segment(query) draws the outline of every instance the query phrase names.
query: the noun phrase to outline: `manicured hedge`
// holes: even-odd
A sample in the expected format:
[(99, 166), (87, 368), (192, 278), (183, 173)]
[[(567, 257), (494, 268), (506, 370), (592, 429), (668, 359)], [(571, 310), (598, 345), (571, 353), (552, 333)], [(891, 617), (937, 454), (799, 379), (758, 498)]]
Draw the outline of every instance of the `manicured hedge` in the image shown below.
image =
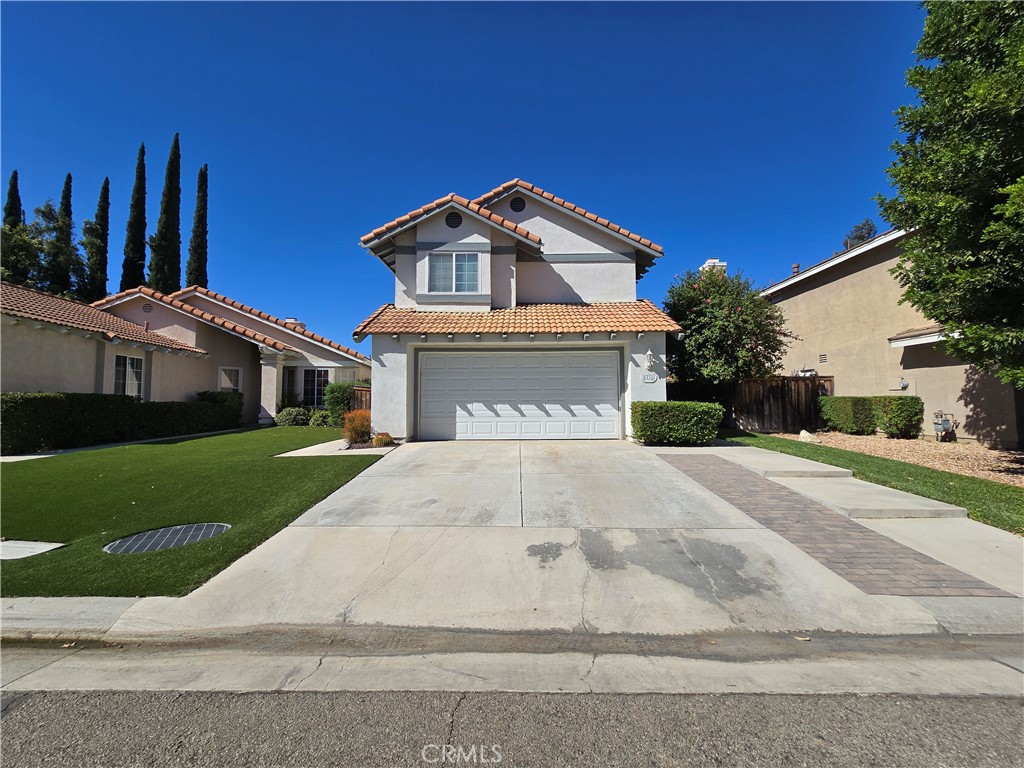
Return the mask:
[(142, 402), (131, 396), (79, 393), (1, 393), (0, 398), (0, 454), (12, 455), (111, 443), (216, 431), (235, 428), (240, 424), (242, 396), (236, 393), (199, 393), (195, 402)]
[(666, 445), (707, 443), (714, 439), (725, 413), (724, 407), (716, 403), (681, 401), (638, 401), (631, 405), (631, 418), (634, 439), (644, 443)]
[(873, 434), (876, 429), (876, 421), (875, 412), (871, 398), (862, 396), (821, 396), (819, 400), (821, 416), (828, 429), (849, 434)]
[(345, 415), (351, 408), (351, 400), (353, 389), (357, 386), (369, 386), (370, 382), (362, 380), (358, 381), (346, 381), (330, 383), (324, 389), (324, 408), (330, 416), (330, 422), (332, 426), (343, 426)]
[(921, 435), (924, 417), (924, 403), (920, 397), (909, 395), (892, 395), (890, 396), (877, 396), (872, 398), (877, 427), (883, 431), (889, 438), (910, 439), (915, 439)]

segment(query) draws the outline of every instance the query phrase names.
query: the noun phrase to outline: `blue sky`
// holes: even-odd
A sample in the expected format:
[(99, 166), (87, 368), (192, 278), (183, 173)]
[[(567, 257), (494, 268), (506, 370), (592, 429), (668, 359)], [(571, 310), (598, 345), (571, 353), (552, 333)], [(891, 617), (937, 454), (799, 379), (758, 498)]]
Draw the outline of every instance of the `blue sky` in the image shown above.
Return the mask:
[(638, 285), (638, 295), (660, 302), (674, 275), (716, 256), (765, 285), (788, 274), (793, 263), (811, 264), (831, 255), (852, 226), (870, 215), (885, 230), (871, 197), (889, 189), (885, 171), (897, 130), (892, 112), (915, 96), (904, 84), (925, 14), (912, 3), (522, 3), (289, 3), (3, 3), (0, 53), (3, 191), (13, 168), (19, 172), (26, 211), (59, 196), (65, 173), (74, 174), (74, 222), (93, 216), (102, 178), (111, 177), (110, 290), (118, 287), (134, 164), (139, 142), (147, 144), (149, 234), (155, 227), (167, 155), (174, 132), (182, 134), (183, 258), (187, 255), (198, 167), (210, 164), (210, 288), (280, 316), (298, 316), (316, 331), (347, 344), (358, 321), (394, 297), (392, 274), (357, 245), (361, 234), (452, 190), (472, 198), (517, 175), (663, 245), (667, 253)]

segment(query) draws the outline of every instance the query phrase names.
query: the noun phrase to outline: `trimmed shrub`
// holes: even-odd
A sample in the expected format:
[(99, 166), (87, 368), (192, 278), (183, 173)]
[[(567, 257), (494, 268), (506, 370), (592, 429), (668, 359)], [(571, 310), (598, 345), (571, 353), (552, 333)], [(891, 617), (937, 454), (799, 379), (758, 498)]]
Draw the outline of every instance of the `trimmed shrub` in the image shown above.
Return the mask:
[(196, 402), (203, 402), (219, 404), (223, 406), (231, 413), (236, 413), (235, 421), (240, 422), (242, 417), (243, 401), (243, 396), (241, 392), (221, 391), (201, 391), (196, 393)]
[(725, 413), (724, 407), (716, 403), (681, 401), (641, 401), (632, 403), (631, 418), (634, 438), (642, 443), (667, 445), (707, 443), (714, 439)]
[(330, 414), (325, 410), (320, 410), (316, 410), (309, 416), (308, 425), (312, 427), (327, 427), (332, 426)]
[(308, 426), (310, 418), (309, 412), (304, 408), (294, 407), (290, 407), (281, 410), (274, 418), (276, 426)]
[(921, 435), (924, 417), (924, 403), (920, 397), (909, 395), (892, 395), (890, 396), (877, 396), (872, 398), (877, 426), (890, 438), (905, 439), (915, 439)]
[(388, 432), (380, 432), (373, 436), (373, 447), (387, 447), (396, 444), (393, 438)]
[(828, 429), (848, 434), (873, 434), (876, 429), (876, 422), (875, 411), (871, 398), (862, 396), (821, 396), (819, 400), (821, 416)]
[(130, 396), (87, 393), (1, 393), (0, 398), (0, 452), (7, 455), (73, 448), (94, 445), (226, 430), (238, 427), (241, 413), (241, 395), (236, 393), (208, 393), (214, 395), (232, 394), (230, 398), (198, 398), (195, 402), (144, 402)]
[(371, 416), (369, 410), (349, 411), (344, 417), (344, 431), (346, 440), (351, 444), (366, 443), (370, 441), (371, 433)]
[(330, 418), (332, 426), (342, 426), (344, 422), (344, 417), (350, 408), (351, 396), (355, 383), (349, 381), (329, 383), (324, 390), (324, 407)]

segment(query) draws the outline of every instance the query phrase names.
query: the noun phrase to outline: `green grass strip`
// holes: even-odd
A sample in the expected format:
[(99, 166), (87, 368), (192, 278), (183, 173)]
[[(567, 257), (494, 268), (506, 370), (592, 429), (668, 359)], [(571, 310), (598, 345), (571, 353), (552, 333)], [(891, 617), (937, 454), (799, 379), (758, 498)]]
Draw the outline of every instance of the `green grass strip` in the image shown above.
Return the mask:
[[(340, 438), (340, 430), (327, 428), (279, 427), (218, 436), (116, 447), (2, 465), (0, 533), (6, 538), (67, 543), (65, 547), (36, 556), (3, 562), (0, 590), (4, 596), (176, 596), (188, 593), (293, 521), (296, 517), (374, 463), (378, 455), (272, 458), (277, 454)], [(195, 522), (225, 522), (233, 526), (227, 533), (186, 546), (152, 553), (111, 555), (102, 551), (104, 544), (140, 531)]]
[(937, 470), (908, 463), (815, 444), (757, 434), (729, 432), (723, 436), (731, 442), (766, 449), (852, 470), (855, 477), (865, 481), (907, 492), (967, 509), (970, 518), (1024, 536), (1024, 489), (988, 480)]

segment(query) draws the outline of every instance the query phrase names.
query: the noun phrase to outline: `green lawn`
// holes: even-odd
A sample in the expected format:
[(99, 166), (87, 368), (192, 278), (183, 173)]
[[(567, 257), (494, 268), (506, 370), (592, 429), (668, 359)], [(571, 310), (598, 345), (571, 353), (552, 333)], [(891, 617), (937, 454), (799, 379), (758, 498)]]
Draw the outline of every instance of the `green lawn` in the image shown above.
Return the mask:
[[(124, 596), (182, 595), (197, 587), (378, 460), (378, 456), (274, 458), (273, 455), (342, 437), (339, 430), (329, 428), (279, 427), (218, 436), (117, 447), (2, 465), (0, 480), (0, 535), (12, 539), (64, 542), (67, 546), (37, 556), (3, 562), (0, 587), (3, 596), (54, 596), (87, 595)], [(112, 555), (102, 551), (104, 544), (135, 532), (192, 522), (225, 522), (233, 528), (211, 539), (155, 553)]]
[(936, 470), (907, 463), (824, 446), (757, 434), (730, 432), (724, 435), (729, 441), (788, 454), (852, 470), (856, 478), (962, 507), (967, 509), (971, 518), (1024, 536), (1024, 489), (997, 482)]

